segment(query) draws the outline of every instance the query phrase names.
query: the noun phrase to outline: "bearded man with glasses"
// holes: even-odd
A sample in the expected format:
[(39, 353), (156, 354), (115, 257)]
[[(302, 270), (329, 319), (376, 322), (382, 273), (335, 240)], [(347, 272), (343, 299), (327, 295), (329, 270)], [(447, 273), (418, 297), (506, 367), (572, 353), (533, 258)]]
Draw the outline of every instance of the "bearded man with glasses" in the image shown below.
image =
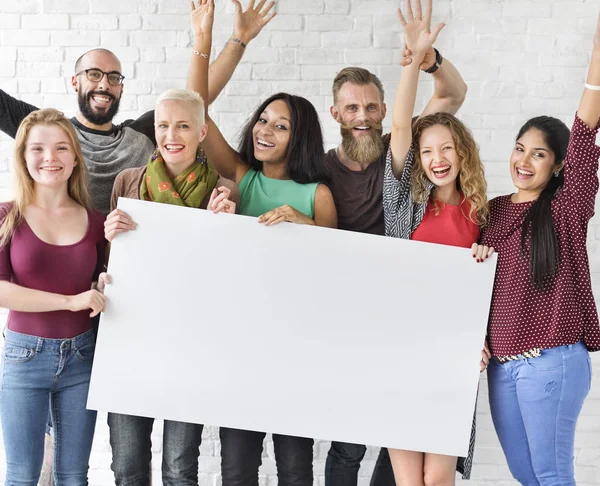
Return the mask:
[[(114, 124), (113, 120), (117, 113), (125, 85), (120, 61), (114, 53), (107, 49), (97, 48), (84, 53), (76, 62), (71, 84), (77, 94), (79, 111), (71, 120), (75, 126), (89, 173), (90, 190), (95, 209), (107, 215), (110, 210), (110, 197), (115, 178), (124, 169), (145, 166), (156, 145), (154, 134), (154, 111), (150, 111), (135, 119), (127, 120), (120, 124)], [(218, 68), (218, 74), (214, 74), (211, 66), (208, 104), (214, 100), (229, 80), (242, 56), (247, 44), (255, 38), (266, 24), (260, 10), (252, 5), (245, 10), (237, 8), (233, 34), (213, 64)], [(39, 108), (15, 98), (0, 89), (0, 130), (14, 138), (21, 122), (29, 113)]]

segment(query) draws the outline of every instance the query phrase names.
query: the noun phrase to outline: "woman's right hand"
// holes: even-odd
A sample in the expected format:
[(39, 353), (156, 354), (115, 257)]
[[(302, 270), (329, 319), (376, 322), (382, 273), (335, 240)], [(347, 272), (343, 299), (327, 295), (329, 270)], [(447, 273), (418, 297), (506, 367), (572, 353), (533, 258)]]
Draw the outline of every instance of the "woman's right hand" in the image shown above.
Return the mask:
[(212, 35), (213, 24), (214, 20), (214, 0), (197, 0), (197, 7), (192, 0), (191, 5), (190, 22), (193, 31), (196, 37), (200, 37), (210, 35)]
[(79, 294), (68, 297), (68, 302), (67, 309), (73, 312), (76, 312), (84, 310), (91, 309), (90, 317), (94, 317), (100, 313), (100, 312), (105, 310), (106, 296), (97, 290), (90, 290)]
[(212, 190), (210, 198), (207, 209), (212, 211), (214, 213), (225, 212), (223, 213), (235, 214), (236, 207), (236, 203), (230, 200), (231, 190), (227, 187), (221, 186)]
[(414, 53), (420, 64), (423, 60), (426, 54), (433, 45), (439, 33), (445, 25), (444, 23), (438, 24), (431, 32), (432, 0), (427, 0), (426, 5), (426, 11), (423, 15), (421, 4), (421, 0), (416, 0), (415, 11), (413, 15), (411, 0), (407, 0), (406, 5), (407, 14), (406, 19), (399, 8), (398, 15), (404, 31), (406, 48)]
[(117, 234), (133, 230), (136, 228), (136, 224), (128, 214), (121, 210), (115, 209), (108, 215), (104, 224), (105, 230), (105, 237), (107, 241), (111, 242)]
[(476, 263), (482, 262), (491, 256), (495, 251), (493, 247), (489, 247), (485, 245), (480, 245), (475, 242), (472, 246), (472, 254), (473, 258), (476, 258)]

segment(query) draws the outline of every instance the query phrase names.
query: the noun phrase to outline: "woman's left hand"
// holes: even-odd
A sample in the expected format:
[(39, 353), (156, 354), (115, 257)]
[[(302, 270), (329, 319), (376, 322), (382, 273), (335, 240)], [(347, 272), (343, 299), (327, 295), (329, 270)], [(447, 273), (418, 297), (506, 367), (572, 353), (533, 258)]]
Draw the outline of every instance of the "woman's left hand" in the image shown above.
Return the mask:
[(476, 263), (482, 262), (491, 256), (495, 251), (493, 247), (489, 247), (484, 245), (480, 245), (476, 243), (473, 243), (472, 248), (472, 254), (473, 258), (476, 258)]
[(480, 371), (481, 372), (485, 371), (488, 365), (491, 358), (491, 353), (488, 346), (487, 342), (488, 341), (484, 342), (484, 348), (481, 352)]
[(190, 23), (196, 37), (208, 35), (212, 35), (213, 24), (214, 20), (214, 0), (197, 0), (197, 7), (192, 0), (191, 4)]
[(103, 272), (99, 275), (97, 283), (96, 281), (94, 285), (92, 285), (92, 288), (102, 293), (104, 293), (105, 287), (111, 283), (111, 281), (110, 277), (107, 273)]
[(223, 212), (231, 214), (235, 214), (236, 208), (236, 203), (229, 199), (231, 193), (230, 189), (224, 186), (220, 186), (220, 187), (213, 189), (208, 205), (207, 209), (215, 213)]
[(266, 226), (271, 225), (275, 225), (285, 221), (298, 224), (304, 224), (315, 225), (314, 220), (286, 204), (265, 213), (258, 218), (258, 223), (265, 223)]
[(244, 12), (240, 0), (232, 0), (235, 6), (236, 14), (233, 36), (241, 40), (247, 44), (258, 35), (261, 31), (272, 19), (276, 14), (274, 9), (273, 9), (275, 2), (272, 0), (267, 3), (266, 0), (260, 0), (255, 6), (255, 1), (251, 0), (248, 4), (247, 8)]

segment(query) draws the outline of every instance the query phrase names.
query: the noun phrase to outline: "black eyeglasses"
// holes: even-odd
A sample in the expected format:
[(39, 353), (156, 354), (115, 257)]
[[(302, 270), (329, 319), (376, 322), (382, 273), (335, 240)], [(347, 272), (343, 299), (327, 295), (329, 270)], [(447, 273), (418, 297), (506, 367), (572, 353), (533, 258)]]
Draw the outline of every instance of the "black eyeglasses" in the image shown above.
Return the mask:
[(125, 77), (118, 72), (115, 71), (111, 72), (105, 72), (96, 68), (92, 68), (83, 70), (76, 74), (77, 76), (84, 73), (89, 81), (96, 82), (100, 82), (105, 74), (110, 85), (117, 86), (121, 85)]

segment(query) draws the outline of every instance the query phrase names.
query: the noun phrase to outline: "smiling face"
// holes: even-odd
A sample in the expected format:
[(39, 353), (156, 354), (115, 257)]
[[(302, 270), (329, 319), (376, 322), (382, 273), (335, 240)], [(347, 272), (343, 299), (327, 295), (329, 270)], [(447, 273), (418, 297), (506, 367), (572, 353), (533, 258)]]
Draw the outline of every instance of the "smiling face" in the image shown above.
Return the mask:
[(542, 132), (535, 128), (531, 128), (520, 137), (516, 142), (510, 159), (511, 175), (514, 184), (518, 189), (518, 193), (527, 199), (536, 199), (543, 190), (548, 184), (553, 174), (561, 168), (563, 164), (557, 165), (555, 155), (546, 142)]
[(175, 176), (184, 171), (195, 162), (198, 145), (205, 138), (207, 131), (207, 125), (199, 123), (196, 108), (192, 103), (178, 100), (164, 100), (157, 105), (155, 112), (155, 136), (159, 150), (171, 175)]
[(97, 82), (89, 81), (84, 70), (95, 68), (110, 73), (121, 73), (121, 65), (118, 59), (112, 54), (100, 50), (90, 52), (83, 57), (77, 68), (80, 73), (72, 78), (72, 83), (78, 94), (79, 109), (84, 118), (94, 125), (103, 125), (111, 122), (118, 111), (120, 99), (123, 91), (123, 85), (114, 86), (109, 83), (106, 74)]
[(449, 128), (438, 124), (424, 129), (419, 141), (419, 153), (422, 167), (428, 179), (438, 187), (447, 186), (451, 184), (456, 185), (456, 179), (460, 170), (460, 162), (454, 139)]
[(252, 130), (254, 149), (254, 157), (265, 164), (279, 164), (286, 161), (288, 148), (291, 135), (291, 114), (288, 105), (284, 100), (279, 99), (271, 102), (260, 115)]
[(69, 136), (63, 129), (56, 125), (42, 124), (37, 124), (30, 129), (25, 145), (24, 155), (28, 172), (36, 184), (47, 186), (55, 186), (66, 185), (77, 163), (74, 149)]
[(363, 85), (346, 82), (340, 87), (335, 104), (330, 109), (331, 114), (341, 126), (342, 146), (345, 154), (351, 159), (360, 163), (371, 163), (378, 159), (383, 152), (384, 148), (382, 140), (382, 123), (386, 113), (386, 107), (382, 99), (380, 91), (374, 83)]

